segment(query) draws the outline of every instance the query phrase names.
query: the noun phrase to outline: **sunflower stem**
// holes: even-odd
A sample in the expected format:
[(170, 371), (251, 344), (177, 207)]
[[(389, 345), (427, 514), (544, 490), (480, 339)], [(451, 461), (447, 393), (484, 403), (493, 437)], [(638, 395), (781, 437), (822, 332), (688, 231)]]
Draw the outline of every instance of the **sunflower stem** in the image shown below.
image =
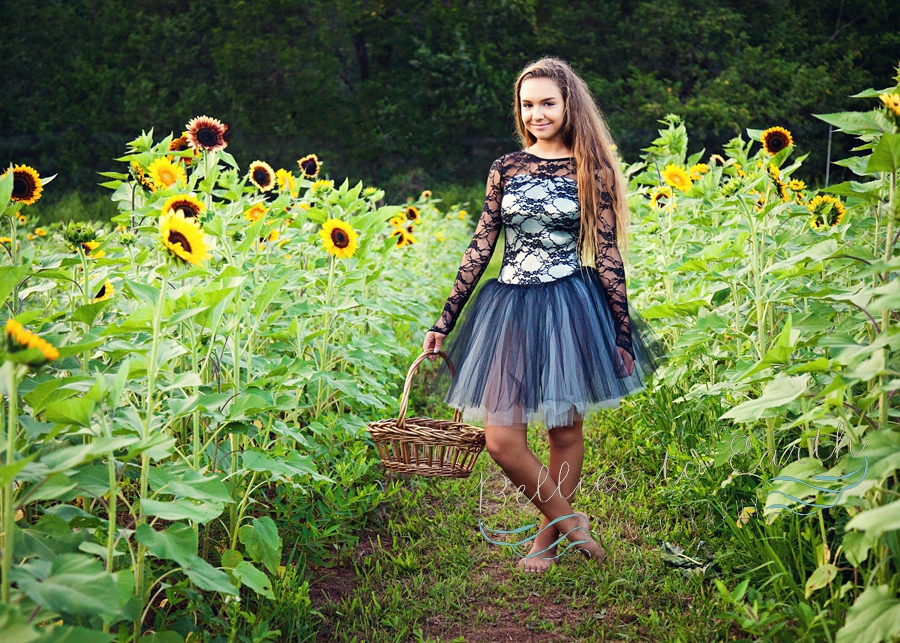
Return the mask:
[[(165, 265), (162, 277), (162, 283), (153, 320), (153, 332), (150, 357), (147, 368), (148, 378), (146, 408), (142, 429), (142, 441), (149, 438), (151, 421), (154, 405), (157, 356), (160, 342), (161, 322), (167, 292), (168, 274), (169, 265)], [(136, 595), (144, 599), (144, 567), (146, 555), (146, 548), (143, 544), (138, 543), (134, 570)], [(145, 450), (141, 454), (140, 499), (148, 498), (149, 456)], [(139, 618), (134, 621), (134, 641), (139, 640), (143, 621)], [(137, 509), (136, 527), (146, 523), (146, 517), (138, 505)]]
[[(83, 246), (79, 246), (79, 253), (82, 265), (84, 283), (83, 292), (84, 306), (90, 305), (89, 265), (87, 259), (86, 253)], [(84, 372), (89, 373), (89, 356), (90, 350), (86, 349), (83, 354), (82, 362)], [(90, 331), (90, 325), (85, 321), (85, 335)]]
[[(330, 309), (332, 294), (335, 260), (334, 255), (330, 255), (329, 271), (325, 305), (326, 309), (324, 316), (323, 326), (325, 330), (322, 337), (318, 366), (319, 371), (326, 371), (326, 366), (325, 361), (327, 353), (328, 329), (330, 328), (331, 318), (331, 313)], [(322, 412), (322, 393), (323, 389), (321, 375), (318, 382), (317, 402), (315, 419), (319, 419)]]
[[(896, 171), (890, 172), (889, 191), (888, 214), (885, 235), (885, 250), (883, 261), (888, 265), (893, 253), (893, 224), (895, 215), (896, 193)], [(887, 392), (884, 387), (884, 376), (879, 374), (879, 382), (881, 389), (878, 402), (879, 414), (879, 423), (881, 430), (886, 430), (888, 426), (888, 403)], [(882, 332), (887, 333), (890, 317), (890, 308), (886, 306), (882, 312)], [(889, 360), (887, 344), (882, 348), (884, 361), (886, 365)], [(886, 283), (890, 278), (890, 273), (884, 275)]]

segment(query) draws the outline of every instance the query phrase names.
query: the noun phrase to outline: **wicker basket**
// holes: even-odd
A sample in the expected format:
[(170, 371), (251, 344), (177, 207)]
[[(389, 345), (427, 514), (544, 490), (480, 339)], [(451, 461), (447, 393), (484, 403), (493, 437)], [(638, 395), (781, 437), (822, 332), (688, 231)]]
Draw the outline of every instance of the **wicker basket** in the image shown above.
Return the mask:
[[(406, 418), (412, 378), (418, 366), (432, 351), (426, 350), (418, 356), (409, 369), (400, 403), (398, 418), (390, 418), (370, 423), (368, 427), (385, 467), (390, 470), (427, 476), (436, 476), (464, 478), (471, 474), (476, 458), (485, 446), (484, 429), (461, 422), (461, 412), (455, 408), (452, 421), (418, 417)], [(438, 351), (439, 355), (447, 362), (451, 376), (455, 376), (455, 368), (445, 351)]]

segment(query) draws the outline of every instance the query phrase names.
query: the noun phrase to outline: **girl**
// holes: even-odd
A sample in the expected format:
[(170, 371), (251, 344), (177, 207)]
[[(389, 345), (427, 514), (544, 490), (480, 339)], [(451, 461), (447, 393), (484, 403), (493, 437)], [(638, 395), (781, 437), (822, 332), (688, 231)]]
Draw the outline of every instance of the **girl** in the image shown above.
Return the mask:
[[(516, 78), (514, 103), (517, 131), (522, 147), (495, 160), (490, 168), (483, 210), (471, 242), (465, 252), (453, 288), (438, 322), (426, 333), (423, 349), (437, 353), (448, 336), (492, 255), (501, 228), (505, 228), (505, 248), (499, 278), (486, 280), (455, 334), (448, 339), (446, 352), (457, 368), (444, 401), (462, 411), (464, 422), (483, 421), (487, 451), (510, 480), (525, 491), (544, 516), (530, 554), (517, 565), (525, 572), (543, 572), (557, 561), (555, 541), (564, 532), (588, 558), (600, 562), (606, 553), (590, 536), (588, 516), (573, 513), (569, 501), (580, 480), (584, 451), (582, 428), (584, 416), (593, 409), (617, 407), (623, 397), (646, 387), (646, 381), (667, 358), (662, 343), (627, 300), (626, 277), (617, 237), (626, 251), (626, 231), (630, 218), (626, 201), (626, 183), (613, 152), (613, 139), (583, 80), (561, 58), (546, 57), (528, 65)], [(550, 473), (541, 475), (542, 465), (526, 445), (528, 422), (544, 421), (549, 429)], [(444, 361), (434, 382), (448, 372)]]

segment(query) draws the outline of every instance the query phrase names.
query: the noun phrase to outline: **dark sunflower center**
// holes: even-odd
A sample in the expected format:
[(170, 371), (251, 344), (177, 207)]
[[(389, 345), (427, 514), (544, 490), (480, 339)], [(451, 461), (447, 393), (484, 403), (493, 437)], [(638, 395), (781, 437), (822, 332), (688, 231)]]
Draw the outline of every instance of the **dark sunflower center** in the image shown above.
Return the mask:
[(260, 185), (264, 186), (268, 185), (271, 179), (270, 175), (266, 169), (261, 167), (255, 169), (253, 173), (253, 178), (256, 183)]
[(415, 220), (416, 216), (416, 214), (414, 211), (410, 210), (408, 211), (407, 212), (407, 218), (411, 220)]
[(196, 137), (198, 142), (207, 147), (215, 146), (218, 142), (218, 133), (212, 128), (206, 127), (198, 130)]
[(410, 234), (412, 234), (414, 230), (412, 225), (410, 225), (406, 227), (406, 231)]
[(182, 249), (186, 252), (191, 253), (192, 251), (190, 244), (184, 234), (174, 230), (169, 230), (169, 242), (173, 244), (180, 243)]
[(785, 147), (787, 142), (786, 137), (779, 133), (777, 133), (770, 136), (769, 141), (769, 146), (771, 150), (775, 151), (779, 151)]
[(106, 284), (104, 284), (101, 288), (96, 294), (96, 298), (100, 298), (106, 295)]
[(301, 167), (306, 175), (313, 176), (316, 172), (316, 163), (313, 159), (309, 159), (311, 160), (304, 161)]
[(332, 241), (336, 247), (341, 249), (346, 248), (349, 244), (349, 237), (342, 229), (337, 228), (331, 231), (331, 237)]
[(195, 217), (199, 216), (199, 211), (196, 206), (192, 203), (188, 202), (175, 203), (172, 209), (176, 211), (181, 208), (183, 214), (186, 218)]
[(20, 198), (30, 197), (35, 188), (35, 184), (31, 176), (25, 175), (14, 175), (12, 196)]

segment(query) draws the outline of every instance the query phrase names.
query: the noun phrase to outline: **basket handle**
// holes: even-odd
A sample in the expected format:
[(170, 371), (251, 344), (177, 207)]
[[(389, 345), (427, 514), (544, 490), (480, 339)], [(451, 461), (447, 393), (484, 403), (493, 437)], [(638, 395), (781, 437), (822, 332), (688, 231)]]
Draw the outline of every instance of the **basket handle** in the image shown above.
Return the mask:
[[(410, 367), (407, 375), (401, 399), (397, 423), (397, 427), (401, 429), (405, 429), (405, 416), (408, 406), (410, 390), (413, 376), (417, 370), (419, 364), (428, 356), (434, 354), (432, 350), (424, 350), (416, 359)], [(441, 356), (447, 363), (452, 378), (455, 377), (455, 368), (449, 356), (443, 350), (439, 350), (437, 354)], [(461, 413), (459, 409), (454, 409), (453, 422), (461, 422)]]

